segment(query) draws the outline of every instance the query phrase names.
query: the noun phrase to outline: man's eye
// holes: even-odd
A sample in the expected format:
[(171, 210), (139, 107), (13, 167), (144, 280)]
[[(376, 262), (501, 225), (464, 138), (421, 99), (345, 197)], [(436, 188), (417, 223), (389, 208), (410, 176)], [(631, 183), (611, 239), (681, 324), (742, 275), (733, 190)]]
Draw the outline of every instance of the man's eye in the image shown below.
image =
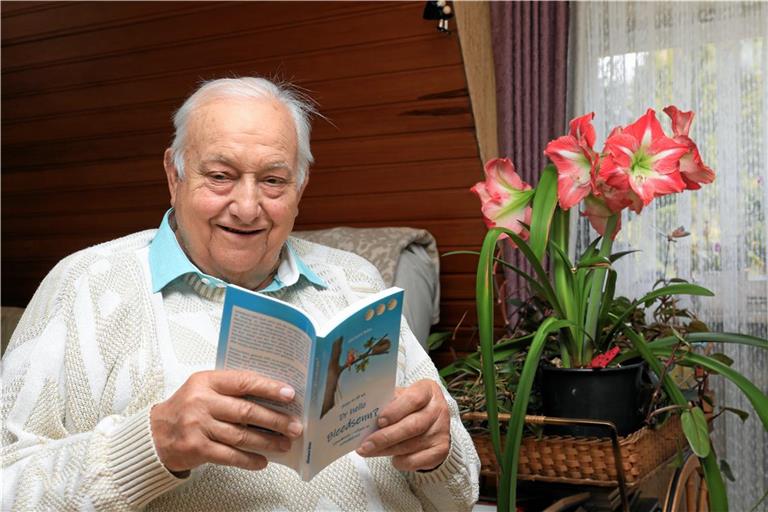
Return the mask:
[(265, 184), (266, 183), (273, 186), (278, 186), (282, 185), (286, 183), (286, 180), (282, 178), (276, 177), (269, 177), (264, 180)]
[(221, 173), (214, 173), (210, 175), (210, 177), (213, 181), (220, 182), (227, 181), (229, 177), (225, 174)]

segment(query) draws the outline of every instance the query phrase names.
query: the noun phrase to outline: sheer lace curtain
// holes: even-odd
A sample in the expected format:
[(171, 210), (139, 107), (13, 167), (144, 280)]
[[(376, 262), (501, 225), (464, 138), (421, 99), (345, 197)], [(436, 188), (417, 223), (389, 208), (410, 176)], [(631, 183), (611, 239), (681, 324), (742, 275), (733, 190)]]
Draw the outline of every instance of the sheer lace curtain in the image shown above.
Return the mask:
[[(574, 2), (571, 38), (572, 58), (570, 117), (594, 110), (599, 148), (612, 127), (631, 123), (652, 106), (667, 129), (669, 125), (661, 109), (670, 104), (696, 112), (691, 135), (698, 144), (704, 161), (717, 172), (716, 182), (699, 190), (658, 198), (639, 215), (627, 212), (614, 249), (641, 249), (618, 264), (619, 292), (632, 298), (651, 288), (660, 276), (684, 278), (712, 289), (717, 297), (692, 300), (687, 304), (713, 329), (768, 336), (767, 210), (768, 200), (768, 3), (652, 2)], [(717, 376), (712, 382), (719, 403), (751, 412), (745, 424), (735, 415), (726, 413), (716, 420), (716, 447), (719, 457), (727, 461), (737, 481), (728, 483), (731, 510), (750, 510), (768, 489), (768, 436), (748, 403), (735, 388)], [(768, 362), (765, 352), (749, 347), (718, 347), (735, 361), (733, 365), (764, 391), (768, 391)], [(589, 225), (579, 219), (573, 233), (576, 250), (590, 238)], [(668, 244), (666, 234), (682, 225), (691, 235)], [(756, 510), (768, 510), (765, 500)]]

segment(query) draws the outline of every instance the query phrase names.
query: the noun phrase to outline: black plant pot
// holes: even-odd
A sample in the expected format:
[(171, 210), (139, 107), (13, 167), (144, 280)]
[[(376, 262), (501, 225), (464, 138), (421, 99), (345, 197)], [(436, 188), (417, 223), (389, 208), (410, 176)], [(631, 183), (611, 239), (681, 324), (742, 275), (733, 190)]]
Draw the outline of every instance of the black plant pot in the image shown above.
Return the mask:
[[(639, 362), (619, 367), (598, 369), (542, 367), (541, 383), (544, 415), (565, 418), (580, 418), (606, 420), (615, 423), (619, 435), (623, 436), (641, 428), (646, 395), (642, 386), (642, 374), (644, 363)], [(553, 426), (549, 425), (544, 428), (546, 434), (606, 437), (610, 434), (607, 429), (597, 426)]]

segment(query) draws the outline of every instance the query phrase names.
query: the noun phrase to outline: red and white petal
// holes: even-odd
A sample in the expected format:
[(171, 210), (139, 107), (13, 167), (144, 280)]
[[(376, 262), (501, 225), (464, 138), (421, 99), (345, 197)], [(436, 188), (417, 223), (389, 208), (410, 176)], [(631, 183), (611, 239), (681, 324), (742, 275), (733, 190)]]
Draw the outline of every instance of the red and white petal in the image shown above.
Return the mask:
[(570, 135), (576, 138), (580, 143), (584, 142), (591, 150), (594, 146), (596, 137), (595, 130), (591, 122), (595, 116), (594, 112), (593, 112), (574, 119), (569, 123), (570, 131)]
[(663, 110), (670, 118), (672, 122), (672, 129), (675, 137), (688, 135), (694, 115), (693, 111), (682, 112), (676, 106), (671, 105), (663, 109)]

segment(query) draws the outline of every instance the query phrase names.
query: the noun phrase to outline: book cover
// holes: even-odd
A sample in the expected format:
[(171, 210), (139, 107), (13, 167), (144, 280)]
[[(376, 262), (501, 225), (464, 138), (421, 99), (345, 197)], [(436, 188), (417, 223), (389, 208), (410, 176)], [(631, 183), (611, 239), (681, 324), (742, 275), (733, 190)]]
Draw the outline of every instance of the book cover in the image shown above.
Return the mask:
[(359, 446), (364, 438), (375, 429), (379, 411), (392, 399), (394, 393), (403, 292), (400, 288), (390, 288), (350, 305), (328, 320), (318, 323), (293, 305), (274, 298), (234, 286), (228, 286), (225, 298), (217, 356), (217, 368), (251, 370), (288, 383), (296, 390), (296, 397), (289, 406), (261, 399), (255, 401), (270, 408), (303, 418), (304, 435), (293, 442), (292, 449), (285, 454), (265, 454), (270, 461), (286, 465), (297, 471), (306, 482), (330, 463)]

